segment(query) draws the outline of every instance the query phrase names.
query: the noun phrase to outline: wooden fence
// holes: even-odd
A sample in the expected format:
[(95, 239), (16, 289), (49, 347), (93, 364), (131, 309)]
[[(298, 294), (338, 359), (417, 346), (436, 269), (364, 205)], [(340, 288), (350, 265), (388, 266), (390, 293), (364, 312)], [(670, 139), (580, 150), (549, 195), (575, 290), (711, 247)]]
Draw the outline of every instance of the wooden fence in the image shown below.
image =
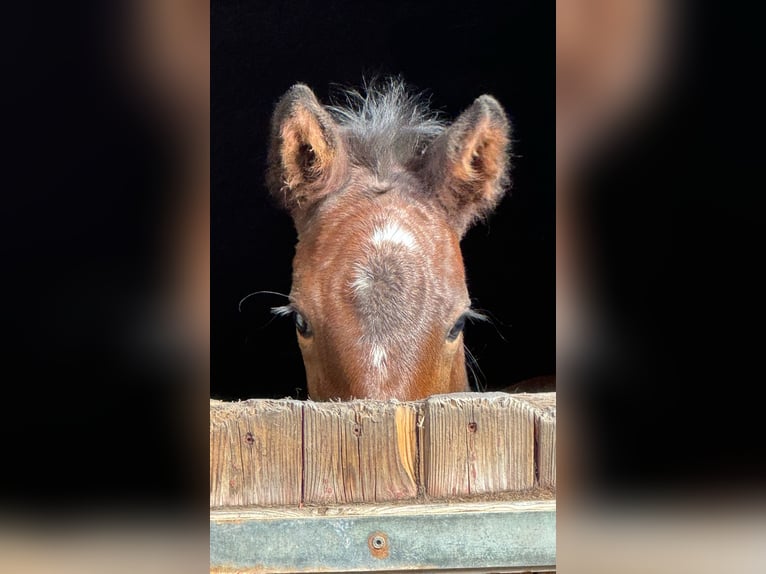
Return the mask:
[(414, 402), (351, 401), (342, 403), (260, 399), (233, 403), (210, 401), (210, 432), (211, 570), (224, 572), (285, 571), (361, 571), (453, 568), (489, 569), (493, 571), (551, 571), (555, 565), (555, 493), (556, 483), (555, 394), (457, 393)]

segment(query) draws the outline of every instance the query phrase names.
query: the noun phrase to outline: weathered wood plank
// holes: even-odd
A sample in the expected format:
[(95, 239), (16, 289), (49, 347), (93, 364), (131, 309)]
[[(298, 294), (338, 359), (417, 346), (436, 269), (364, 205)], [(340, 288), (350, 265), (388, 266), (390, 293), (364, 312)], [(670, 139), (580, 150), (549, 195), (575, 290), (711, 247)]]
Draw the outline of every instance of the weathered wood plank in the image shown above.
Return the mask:
[(229, 506), (264, 505), (292, 505), (301, 503), (302, 449), (302, 407), (300, 402), (289, 400), (253, 400), (235, 403), (210, 402), (210, 504), (213, 508)]
[(419, 405), (415, 403), (354, 401), (343, 403), (304, 403), (304, 503), (380, 502), (415, 498), (418, 492), (416, 427)]
[(341, 403), (257, 400), (234, 403), (211, 402), (210, 453), (210, 503), (212, 508), (230, 507), (403, 501), (426, 497), (432, 500), (528, 491), (535, 487), (548, 492), (556, 490), (555, 393), (520, 394), (492, 393), (459, 393), (411, 403), (364, 401)]
[(218, 509), (211, 511), (211, 520), (218, 522), (236, 522), (242, 520), (261, 520), (324, 517), (335, 517), (340, 518), (358, 516), (398, 516), (451, 515), (465, 513), (520, 511), (542, 511), (555, 510), (557, 502), (555, 498), (509, 500), (490, 500), (435, 501), (413, 501), (378, 503), (351, 503), (328, 506), (320, 505), (310, 505), (290, 507), (258, 507)]
[(519, 398), (528, 402), (536, 408), (535, 415), (535, 453), (537, 484), (540, 488), (555, 490), (556, 486), (556, 393), (537, 393), (531, 394), (518, 395)]
[(424, 438), (422, 453), (424, 460), (424, 483), (426, 495), (436, 498), (458, 497), (491, 492), (518, 491), (532, 489), (535, 485), (534, 458), (535, 408), (530, 403), (505, 393), (460, 393), (430, 397), (425, 403)]

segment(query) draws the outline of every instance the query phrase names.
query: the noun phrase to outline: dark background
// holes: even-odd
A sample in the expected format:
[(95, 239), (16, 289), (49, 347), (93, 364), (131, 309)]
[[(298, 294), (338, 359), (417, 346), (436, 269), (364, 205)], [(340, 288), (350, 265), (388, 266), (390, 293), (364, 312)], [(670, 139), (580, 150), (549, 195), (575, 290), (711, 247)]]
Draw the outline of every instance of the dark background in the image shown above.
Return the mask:
[[(186, 366), (148, 340), (155, 329), (153, 319), (160, 304), (160, 271), (166, 267), (164, 228), (175, 219), (167, 207), (181, 200), (168, 186), (174, 167), (167, 128), (149, 113), (139, 93), (140, 77), (130, 75), (125, 56), (129, 2), (82, 2), (69, 5), (29, 6), (16, 3), (4, 19), (3, 56), (7, 77), (3, 92), (2, 207), (0, 211), (0, 256), (3, 262), (0, 284), (2, 416), (0, 422), (6, 471), (1, 474), (0, 502), (3, 512), (32, 508), (46, 514), (66, 509), (65, 517), (120, 508), (159, 511), (205, 497), (205, 485), (189, 479), (194, 450), (202, 455), (208, 446), (176, 419), (185, 399)], [(204, 433), (207, 420), (199, 421)]]
[(753, 76), (754, 62), (764, 54), (760, 23), (738, 11), (713, 2), (678, 3), (678, 30), (674, 36), (678, 64), (652, 114), (616, 140), (589, 172), (582, 201), (594, 273), (595, 297), (602, 310), (610, 347), (607, 353), (583, 363), (569, 386), (560, 388), (559, 400), (576, 414), (586, 431), (580, 438), (592, 454), (584, 468), (591, 494), (640, 496), (631, 500), (643, 500), (647, 494), (673, 495), (675, 502), (692, 499), (713, 505), (720, 500), (756, 495), (761, 501), (766, 483), (766, 459), (762, 422), (764, 283), (764, 185), (763, 180), (764, 84)]
[(478, 360), (480, 385), (495, 389), (529, 377), (555, 373), (555, 108), (555, 2), (547, 1), (474, 3), (416, 2), (289, 1), (268, 3), (214, 2), (212, 8), (212, 180), (212, 339), (211, 396), (220, 398), (305, 396), (305, 373), (290, 319), (272, 319), (268, 308), (285, 303), (284, 298), (268, 295), (251, 296), (238, 312), (238, 301), (253, 291), (268, 290), (289, 294), (295, 233), (289, 216), (273, 206), (263, 183), (270, 116), (276, 100), (295, 82), (306, 82), (325, 103), (332, 84), (359, 86), (363, 77), (401, 75), (409, 84), (432, 95), (432, 105), (452, 119), (483, 93), (493, 94), (506, 108), (514, 127), (513, 188), (487, 223), (471, 230), (462, 243), (470, 293), (476, 307), (490, 312), (495, 325), (468, 325), (465, 341)]

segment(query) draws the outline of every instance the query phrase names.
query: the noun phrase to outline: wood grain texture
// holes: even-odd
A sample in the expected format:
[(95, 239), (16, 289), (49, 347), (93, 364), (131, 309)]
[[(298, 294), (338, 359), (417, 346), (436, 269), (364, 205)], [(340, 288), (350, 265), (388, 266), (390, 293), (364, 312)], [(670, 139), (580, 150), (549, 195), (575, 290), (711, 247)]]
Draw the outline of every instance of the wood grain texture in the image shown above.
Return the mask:
[(424, 437), (422, 452), (424, 459), (424, 485), (427, 496), (438, 498), (467, 496), (489, 492), (518, 491), (531, 489), (535, 487), (534, 456), (534, 406), (507, 393), (458, 393), (431, 397), (425, 402)]
[(556, 486), (556, 393), (536, 393), (530, 394), (517, 395), (520, 400), (524, 400), (535, 407), (535, 453), (537, 486), (543, 489), (555, 490)]
[(239, 522), (247, 520), (267, 520), (285, 518), (341, 517), (354, 516), (428, 516), (452, 515), (464, 513), (517, 512), (547, 512), (556, 510), (557, 504), (556, 499), (543, 499), (539, 500), (495, 501), (477, 502), (473, 501), (449, 502), (414, 502), (371, 504), (355, 504), (314, 507), (310, 506), (269, 508), (265, 507), (218, 510), (211, 511), (210, 520), (214, 522)]
[(304, 403), (304, 503), (380, 502), (415, 498), (418, 492), (416, 423), (420, 405), (412, 403), (361, 401), (342, 403)]
[(302, 447), (302, 407), (300, 402), (289, 400), (251, 400), (237, 403), (223, 403), (219, 401), (211, 401), (210, 410), (210, 504), (213, 508), (231, 506), (266, 505), (292, 505), (301, 503)]
[(330, 505), (433, 500), (494, 499), (556, 496), (556, 393), (518, 394), (494, 393), (458, 393), (410, 403), (367, 401), (336, 403), (284, 400), (254, 400), (232, 403), (210, 401), (210, 508), (230, 508), (307, 505)]

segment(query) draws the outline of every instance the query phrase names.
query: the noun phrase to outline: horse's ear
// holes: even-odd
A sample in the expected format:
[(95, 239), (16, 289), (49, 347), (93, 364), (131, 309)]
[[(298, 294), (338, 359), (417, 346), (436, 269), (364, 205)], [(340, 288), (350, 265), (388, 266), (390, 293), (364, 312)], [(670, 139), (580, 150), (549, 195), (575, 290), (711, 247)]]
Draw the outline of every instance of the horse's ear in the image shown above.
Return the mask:
[(477, 219), (489, 213), (501, 198), (509, 181), (508, 172), (509, 168), (510, 124), (502, 107), (496, 99), (488, 95), (482, 95), (448, 128), (430, 145), (426, 155), (426, 170), (439, 202), (446, 211), (453, 226), (461, 237)]
[(317, 99), (311, 89), (302, 84), (296, 84), (281, 97), (272, 116), (270, 147), (268, 157), (267, 184), (272, 195), (295, 217), (299, 212), (312, 206), (329, 192), (328, 186), (324, 185), (331, 176), (336, 166), (341, 144), (337, 125), (328, 112)]

